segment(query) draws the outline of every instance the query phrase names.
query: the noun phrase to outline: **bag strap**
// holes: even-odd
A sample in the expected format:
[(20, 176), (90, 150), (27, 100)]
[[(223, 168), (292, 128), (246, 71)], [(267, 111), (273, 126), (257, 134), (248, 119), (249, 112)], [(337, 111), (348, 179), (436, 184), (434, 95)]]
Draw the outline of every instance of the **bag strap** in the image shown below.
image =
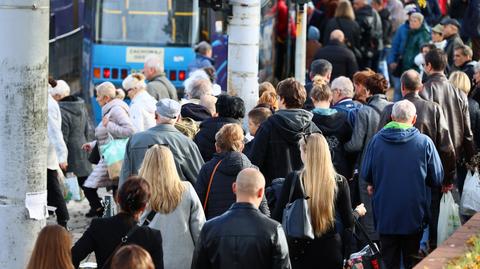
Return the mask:
[(131, 229), (129, 231), (124, 237), (122, 237), (120, 242), (113, 251), (110, 255), (105, 261), (104, 266), (103, 264), (102, 269), (105, 269), (110, 267), (110, 264), (113, 257), (118, 250), (119, 249), (124, 245), (126, 244), (129, 238), (140, 226), (139, 226), (135, 223)]
[(143, 226), (148, 226), (151, 222), (155, 216), (157, 212), (156, 213), (153, 209), (147, 216), (142, 225)]
[(222, 161), (221, 159), (215, 166), (210, 177), (209, 182), (207, 189), (207, 190), (203, 207), (204, 211), (206, 210), (208, 200), (211, 187), (211, 186), (213, 179), (215, 172), (216, 174), (217, 169)]
[(378, 253), (380, 254), (380, 252), (378, 248), (371, 239), (370, 237), (363, 226), (358, 219), (354, 218), (353, 217), (356, 226), (357, 226), (366, 239), (369, 246)]

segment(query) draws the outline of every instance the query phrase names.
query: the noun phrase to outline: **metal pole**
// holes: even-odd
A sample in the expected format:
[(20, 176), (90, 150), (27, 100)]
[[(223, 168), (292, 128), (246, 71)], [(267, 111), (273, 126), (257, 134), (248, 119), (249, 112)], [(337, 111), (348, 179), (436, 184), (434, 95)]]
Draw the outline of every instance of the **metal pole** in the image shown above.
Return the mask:
[[(46, 186), (47, 115), (48, 40), (49, 36), (49, 0), (0, 0), (0, 35), (3, 39), (0, 43), (0, 182), (0, 268), (25, 268), (39, 231), (45, 224), (45, 210), (46, 198), (41, 195), (35, 195), (31, 192), (45, 192)], [(29, 212), (26, 208), (26, 198), (27, 192), (38, 200), (32, 202), (31, 213), (39, 212), (39, 220), (31, 219)]]
[(303, 5), (298, 5), (297, 8), (297, 28), (296, 26), (297, 31), (295, 51), (295, 79), (301, 83), (301, 84), (305, 85), (306, 63), (306, 37), (307, 19), (307, 15), (306, 11), (307, 5), (305, 4)]
[(228, 94), (241, 97), (245, 103), (246, 111), (250, 111), (255, 106), (258, 99), (258, 79), (259, 57), (260, 23), (260, 0), (231, 0), (230, 3), (233, 7), (233, 16), (229, 22), (228, 31), (229, 38), (228, 45), (228, 83), (227, 88)]

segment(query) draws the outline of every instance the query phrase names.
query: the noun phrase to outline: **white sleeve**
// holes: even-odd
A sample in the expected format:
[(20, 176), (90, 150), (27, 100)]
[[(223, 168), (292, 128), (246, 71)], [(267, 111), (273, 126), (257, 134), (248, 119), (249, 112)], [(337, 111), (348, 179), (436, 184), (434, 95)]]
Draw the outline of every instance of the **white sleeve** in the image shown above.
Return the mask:
[(132, 104), (132, 105), (130, 108), (129, 115), (131, 119), (132, 123), (138, 133), (139, 132), (144, 131), (143, 117), (141, 108), (137, 105), (136, 104)]
[(59, 163), (67, 163), (68, 152), (67, 147), (64, 141), (62, 132), (61, 127), (62, 121), (61, 123), (61, 118), (60, 109), (58, 105), (54, 99), (49, 95), (48, 106), (48, 117), (47, 128), (48, 138), (51, 144), (54, 145), (57, 158)]

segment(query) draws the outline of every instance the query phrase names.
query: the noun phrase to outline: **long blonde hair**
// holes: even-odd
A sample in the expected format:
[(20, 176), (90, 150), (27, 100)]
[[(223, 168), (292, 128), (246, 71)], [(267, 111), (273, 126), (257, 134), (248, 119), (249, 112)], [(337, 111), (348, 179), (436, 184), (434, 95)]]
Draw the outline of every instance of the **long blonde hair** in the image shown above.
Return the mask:
[(177, 207), (181, 200), (183, 194), (186, 189), (186, 185), (181, 180), (177, 172), (172, 152), (167, 146), (155, 145), (147, 151), (143, 162), (139, 172), (139, 176), (143, 177), (150, 183), (151, 189), (151, 195), (149, 203), (152, 210), (163, 214), (167, 214), (173, 211)]
[(74, 267), (72, 263), (71, 254), (72, 239), (66, 229), (58, 225), (46, 225), (40, 232), (37, 239), (29, 262), (26, 268), (29, 269), (48, 269), (52, 268), (73, 269)]
[(300, 176), (303, 180), (305, 190), (305, 194), (309, 197), (308, 202), (311, 218), (313, 228), (316, 236), (319, 237), (334, 226), (335, 212), (335, 207), (334, 203), (336, 192), (336, 182), (335, 177), (336, 173), (334, 169), (328, 145), (326, 140), (323, 135), (315, 133), (308, 136), (300, 141), (301, 150), (304, 155), (304, 167)]

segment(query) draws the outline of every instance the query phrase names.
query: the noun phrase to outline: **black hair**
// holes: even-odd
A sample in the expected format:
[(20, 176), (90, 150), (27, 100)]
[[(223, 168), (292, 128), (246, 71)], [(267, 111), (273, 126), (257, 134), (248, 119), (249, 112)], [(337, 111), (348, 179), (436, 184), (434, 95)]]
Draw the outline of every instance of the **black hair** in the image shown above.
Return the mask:
[(425, 64), (430, 64), (433, 70), (436, 71), (444, 71), (446, 67), (448, 62), (446, 53), (442, 50), (437, 48), (436, 49), (430, 50), (425, 56)]
[(117, 199), (119, 203), (122, 210), (130, 215), (133, 215), (138, 212), (145, 207), (151, 195), (149, 183), (141, 177), (136, 176), (132, 176), (123, 184), (119, 190), (117, 195)]
[(225, 94), (221, 94), (223, 95), (218, 96), (215, 106), (219, 117), (227, 117), (236, 119), (240, 119), (244, 117), (245, 113), (245, 107), (244, 102), (241, 98), (234, 96), (230, 96)]

